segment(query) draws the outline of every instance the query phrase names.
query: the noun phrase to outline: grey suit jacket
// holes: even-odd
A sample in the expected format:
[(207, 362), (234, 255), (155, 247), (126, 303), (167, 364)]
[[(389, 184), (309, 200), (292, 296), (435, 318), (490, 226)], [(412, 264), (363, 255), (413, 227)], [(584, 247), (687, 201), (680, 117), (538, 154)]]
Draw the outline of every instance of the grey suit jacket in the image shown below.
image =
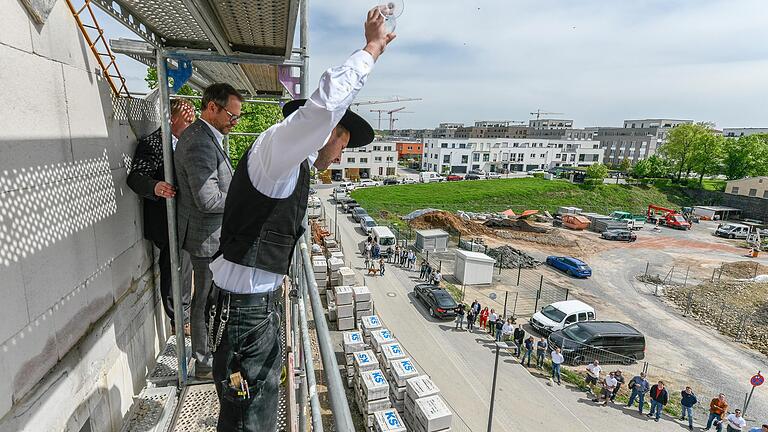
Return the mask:
[(178, 141), (174, 155), (175, 168), (178, 182), (177, 188), (179, 245), (193, 256), (200, 257), (211, 257), (218, 251), (222, 221), (227, 193), (232, 178), (233, 170), (229, 158), (218, 143), (208, 125), (199, 119), (184, 131)]

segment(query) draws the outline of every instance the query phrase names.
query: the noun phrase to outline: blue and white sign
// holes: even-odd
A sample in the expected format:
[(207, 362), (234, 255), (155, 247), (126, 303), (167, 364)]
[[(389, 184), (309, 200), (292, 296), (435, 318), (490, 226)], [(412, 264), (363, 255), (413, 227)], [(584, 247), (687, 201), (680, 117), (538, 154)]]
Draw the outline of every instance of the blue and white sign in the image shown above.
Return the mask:
[(406, 428), (402, 419), (396, 409), (386, 409), (388, 410), (378, 411), (374, 415), (377, 431), (390, 432), (405, 432)]

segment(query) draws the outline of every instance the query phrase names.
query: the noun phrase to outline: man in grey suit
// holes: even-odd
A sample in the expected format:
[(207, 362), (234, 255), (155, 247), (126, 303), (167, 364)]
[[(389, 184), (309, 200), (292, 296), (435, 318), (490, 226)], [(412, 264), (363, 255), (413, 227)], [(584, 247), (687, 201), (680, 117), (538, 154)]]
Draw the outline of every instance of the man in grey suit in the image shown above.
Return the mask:
[(236, 89), (226, 83), (217, 83), (206, 88), (203, 94), (200, 119), (187, 128), (179, 139), (174, 156), (178, 185), (178, 223), (179, 245), (191, 255), (194, 278), (194, 289), (191, 308), (192, 351), (196, 360), (195, 377), (208, 379), (211, 375), (212, 357), (208, 344), (206, 326), (206, 306), (212, 283), (212, 275), (209, 265), (219, 248), (220, 234), (225, 203), (233, 172), (230, 160), (222, 145), (223, 139), (237, 123), (240, 117), (242, 97)]

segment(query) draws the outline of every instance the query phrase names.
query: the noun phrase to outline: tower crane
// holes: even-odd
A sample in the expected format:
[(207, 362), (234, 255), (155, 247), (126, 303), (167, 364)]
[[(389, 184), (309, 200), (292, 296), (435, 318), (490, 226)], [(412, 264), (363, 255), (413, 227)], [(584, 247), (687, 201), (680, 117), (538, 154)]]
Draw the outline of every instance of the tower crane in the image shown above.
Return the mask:
[(358, 107), (362, 105), (373, 105), (393, 103), (403, 102), (418, 101), (422, 101), (422, 98), (408, 98), (392, 97), (394, 98), (379, 100), (371, 100), (365, 101), (355, 102), (350, 105), (353, 107)]
[(378, 130), (381, 130), (381, 116), (383, 112), (389, 115), (389, 129), (390, 131), (394, 129), (394, 123), (397, 119), (394, 118), (394, 113), (411, 113), (407, 111), (403, 111), (407, 107), (402, 107), (391, 110), (373, 109), (369, 111), (378, 113)]
[(563, 113), (542, 111), (542, 110), (538, 108), (536, 112), (531, 112), (530, 115), (534, 115), (536, 116), (536, 120), (539, 120), (541, 115), (561, 115), (565, 113)]

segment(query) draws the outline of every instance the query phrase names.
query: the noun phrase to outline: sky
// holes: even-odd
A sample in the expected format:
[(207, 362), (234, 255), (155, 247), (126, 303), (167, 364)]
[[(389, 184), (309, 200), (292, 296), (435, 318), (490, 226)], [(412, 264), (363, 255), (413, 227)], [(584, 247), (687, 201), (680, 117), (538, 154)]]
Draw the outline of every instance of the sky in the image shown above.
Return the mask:
[[(574, 119), (576, 127), (619, 126), (625, 118), (672, 118), (714, 122), (719, 127), (768, 127), (768, 5), (762, 0), (404, 0), (404, 12), (397, 22), (397, 38), (379, 60), (357, 100), (403, 97), (423, 98), (423, 101), (360, 107), (358, 111), (376, 125), (375, 109), (408, 107), (396, 123), (396, 128), (433, 128), (440, 122), (461, 122), (469, 124), (481, 120), (529, 120), (535, 110), (563, 113), (552, 117)], [(373, 0), (310, 0), (310, 82), (314, 86), (323, 70), (343, 62), (350, 53), (364, 46), (363, 25), (366, 11), (377, 3)], [(143, 87), (144, 68), (123, 57), (130, 90)], [(107, 24), (110, 37), (129, 37), (130, 32)]]

